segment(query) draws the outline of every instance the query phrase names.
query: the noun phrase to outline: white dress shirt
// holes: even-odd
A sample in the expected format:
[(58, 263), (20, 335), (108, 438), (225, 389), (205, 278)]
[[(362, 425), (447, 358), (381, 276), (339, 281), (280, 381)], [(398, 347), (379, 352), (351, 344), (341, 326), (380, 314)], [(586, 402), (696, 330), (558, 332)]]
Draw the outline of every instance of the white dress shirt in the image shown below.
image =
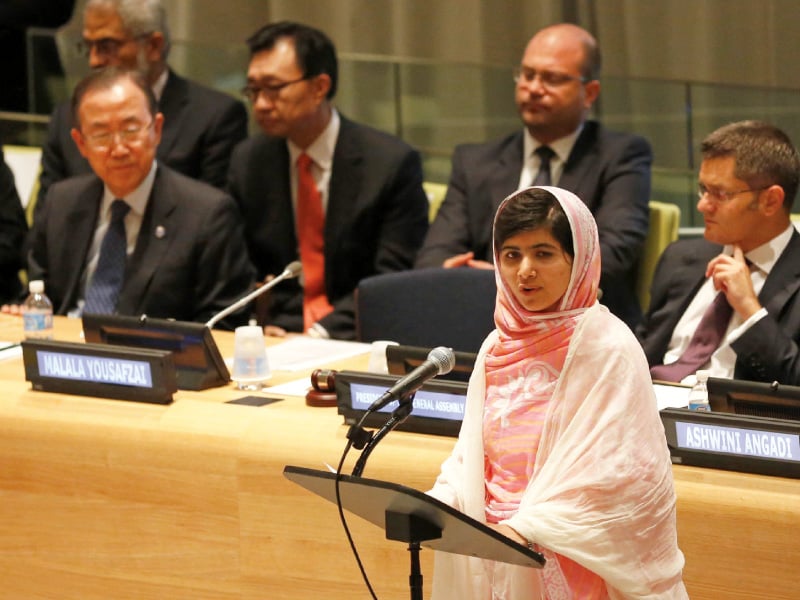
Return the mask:
[[(574, 132), (547, 145), (553, 150), (554, 154), (550, 161), (551, 185), (558, 186), (566, 162), (583, 128), (582, 124)], [(525, 127), (523, 142), (523, 164), (517, 189), (529, 187), (538, 173), (540, 165), (540, 158), (536, 151), (542, 144), (534, 138)]]

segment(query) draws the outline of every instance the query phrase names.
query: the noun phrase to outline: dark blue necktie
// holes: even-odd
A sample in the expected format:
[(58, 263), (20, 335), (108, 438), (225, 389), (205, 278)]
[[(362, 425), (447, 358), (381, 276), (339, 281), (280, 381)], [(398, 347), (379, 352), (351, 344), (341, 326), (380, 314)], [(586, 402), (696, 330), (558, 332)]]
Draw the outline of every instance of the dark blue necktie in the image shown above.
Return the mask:
[(123, 200), (115, 199), (111, 206), (111, 221), (101, 244), (98, 263), (86, 295), (84, 313), (111, 314), (115, 312), (118, 298), (124, 278), (126, 259), (127, 242), (124, 219), (130, 208)]
[(552, 185), (550, 160), (555, 156), (555, 152), (548, 146), (541, 146), (534, 151), (539, 156), (540, 162), (539, 170), (532, 184), (534, 186), (548, 186)]

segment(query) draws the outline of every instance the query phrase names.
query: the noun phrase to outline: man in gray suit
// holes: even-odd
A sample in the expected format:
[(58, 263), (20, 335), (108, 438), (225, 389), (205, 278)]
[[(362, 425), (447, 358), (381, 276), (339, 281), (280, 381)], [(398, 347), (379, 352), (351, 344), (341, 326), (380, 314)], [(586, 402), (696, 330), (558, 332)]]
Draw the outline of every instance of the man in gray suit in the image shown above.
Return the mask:
[(332, 104), (337, 84), (337, 62), (334, 46), (324, 33), (302, 24), (283, 22), (264, 26), (247, 41), (251, 51), (245, 91), (262, 132), (238, 145), (230, 162), (229, 189), (243, 212), (247, 244), (259, 278), (280, 273), (286, 264), (299, 258), (303, 264), (302, 279), (284, 282), (272, 290), (265, 332), (277, 335), (292, 331), (342, 339), (355, 338), (354, 292), (360, 280), (371, 275), (410, 268), (427, 229), (427, 200), (422, 187), (421, 159), (416, 151), (395, 137), (354, 122), (339, 114)]
[(516, 103), (524, 128), (500, 140), (459, 146), (453, 154), (451, 176), (446, 195), (417, 258), (417, 267), (492, 267), (491, 229), (494, 213), (502, 200), (517, 189), (531, 185), (553, 185), (572, 191), (586, 203), (597, 221), (602, 256), (601, 301), (632, 328), (642, 316), (635, 290), (638, 259), (648, 231), (651, 152), (649, 144), (641, 137), (607, 130), (586, 116), (600, 94), (600, 54), (595, 39), (585, 30), (570, 24), (559, 24), (540, 30), (529, 42), (516, 73)]
[[(158, 101), (158, 109), (164, 116), (164, 126), (157, 156), (159, 162), (193, 178), (223, 189), (232, 148), (247, 135), (247, 113), (243, 104), (229, 96), (181, 77), (167, 66), (170, 47), (170, 35), (165, 10), (161, 0), (88, 0), (84, 10), (81, 48), (87, 55), (89, 66), (94, 69), (112, 66), (139, 70), (151, 87)], [(72, 141), (70, 132), (74, 125), (68, 102), (56, 108), (51, 118), (42, 155), (42, 168), (36, 214), (41, 210), (48, 188), (54, 183), (68, 177), (91, 172), (90, 166)]]
[[(701, 144), (702, 161), (699, 173), (699, 198), (697, 207), (705, 219), (704, 238), (674, 241), (661, 256), (652, 284), (650, 308), (636, 332), (645, 350), (654, 378), (693, 383), (695, 369), (708, 369), (713, 376), (800, 385), (800, 238), (789, 218), (800, 180), (800, 155), (786, 133), (771, 125), (750, 120), (726, 125), (709, 135)], [(713, 331), (701, 327), (709, 308), (724, 300), (728, 310), (717, 319), (719, 343), (709, 346), (705, 355), (697, 354), (696, 331)], [(689, 354), (699, 358), (691, 362)]]
[[(109, 312), (203, 322), (245, 294), (253, 283), (253, 270), (247, 256), (241, 219), (233, 199), (221, 190), (184, 176), (154, 160), (165, 122), (149, 86), (138, 73), (111, 68), (95, 71), (77, 85), (73, 96), (74, 142), (95, 173), (63, 180), (51, 186), (43, 209), (33, 226), (28, 262), (29, 278), (42, 280), (58, 314), (80, 311), (86, 298), (86, 312)], [(102, 278), (104, 289), (104, 310), (90, 308)], [(115, 262), (109, 262), (114, 234), (118, 242), (113, 246)]]

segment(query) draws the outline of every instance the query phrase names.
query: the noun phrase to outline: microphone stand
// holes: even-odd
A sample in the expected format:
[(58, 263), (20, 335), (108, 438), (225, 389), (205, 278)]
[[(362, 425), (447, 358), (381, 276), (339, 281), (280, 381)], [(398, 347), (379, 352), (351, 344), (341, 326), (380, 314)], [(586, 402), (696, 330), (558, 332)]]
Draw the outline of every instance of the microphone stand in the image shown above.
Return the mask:
[(402, 396), (399, 400), (399, 405), (393, 411), (391, 416), (377, 432), (373, 434), (366, 434), (369, 436), (357, 461), (352, 472), (352, 476), (357, 477), (361, 476), (367, 460), (374, 449), (381, 440), (391, 431), (405, 420), (411, 413), (413, 409), (413, 400), (415, 392)]
[(206, 327), (210, 329), (221, 320), (247, 304), (254, 299), (267, 291), (285, 279), (290, 279), (298, 275), (298, 271), (292, 269), (293, 263), (280, 274), (265, 284), (261, 286), (210, 318), (206, 323)]
[[(347, 453), (352, 446), (362, 451), (352, 471), (352, 476), (360, 477), (365, 467), (367, 459), (381, 439), (405, 420), (413, 410), (413, 400), (416, 392), (410, 392), (400, 397), (398, 406), (394, 409), (390, 417), (377, 432), (366, 431), (362, 426), (366, 418), (374, 409), (367, 410), (357, 424), (351, 426), (347, 433), (348, 442), (337, 469), (335, 483), (336, 502), (341, 520), (365, 582), (373, 599), (377, 599), (357, 552), (348, 528), (342, 507), (339, 486), (341, 471)], [(423, 579), (420, 562), (421, 540), (432, 538), (423, 536), (427, 522), (412, 515), (395, 523), (395, 527), (399, 527), (410, 532), (410, 538), (390, 538), (408, 541), (408, 547), (410, 563), (409, 586), (411, 600), (423, 600)], [(391, 513), (387, 512), (387, 520)]]
[[(361, 453), (352, 472), (352, 476), (360, 477), (369, 456), (381, 439), (407, 418), (413, 410), (413, 400), (415, 392), (402, 396), (399, 400), (399, 404), (393, 411), (391, 416), (377, 432), (369, 435), (369, 439)], [(423, 600), (423, 578), (420, 563), (421, 544), (413, 534), (422, 524), (410, 516), (408, 522), (404, 521), (402, 527), (407, 526), (412, 533), (411, 539), (408, 540), (408, 547), (410, 563), (409, 586), (411, 600)]]

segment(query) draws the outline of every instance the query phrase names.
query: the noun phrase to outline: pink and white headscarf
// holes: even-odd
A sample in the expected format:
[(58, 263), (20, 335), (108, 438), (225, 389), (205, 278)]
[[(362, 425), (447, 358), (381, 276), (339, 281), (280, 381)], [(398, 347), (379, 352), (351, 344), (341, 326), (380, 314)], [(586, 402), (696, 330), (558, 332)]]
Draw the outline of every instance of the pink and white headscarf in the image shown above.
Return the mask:
[[(540, 382), (540, 389), (552, 389), (547, 383), (556, 381), (563, 366), (572, 333), (584, 312), (597, 302), (601, 266), (599, 240), (595, 221), (585, 204), (571, 192), (555, 187), (544, 186), (517, 191), (506, 198), (497, 211), (495, 219), (510, 202), (533, 189), (542, 189), (554, 195), (567, 216), (572, 233), (574, 256), (570, 282), (556, 312), (533, 312), (526, 309), (519, 303), (511, 290), (507, 288), (499, 269), (495, 271), (498, 291), (494, 319), (500, 337), (486, 357), (487, 383), (491, 386), (501, 380), (508, 381), (525, 377), (531, 382), (534, 378)], [(495, 249), (495, 264), (499, 264), (499, 255)], [(538, 374), (531, 373), (531, 369), (539, 370)]]

